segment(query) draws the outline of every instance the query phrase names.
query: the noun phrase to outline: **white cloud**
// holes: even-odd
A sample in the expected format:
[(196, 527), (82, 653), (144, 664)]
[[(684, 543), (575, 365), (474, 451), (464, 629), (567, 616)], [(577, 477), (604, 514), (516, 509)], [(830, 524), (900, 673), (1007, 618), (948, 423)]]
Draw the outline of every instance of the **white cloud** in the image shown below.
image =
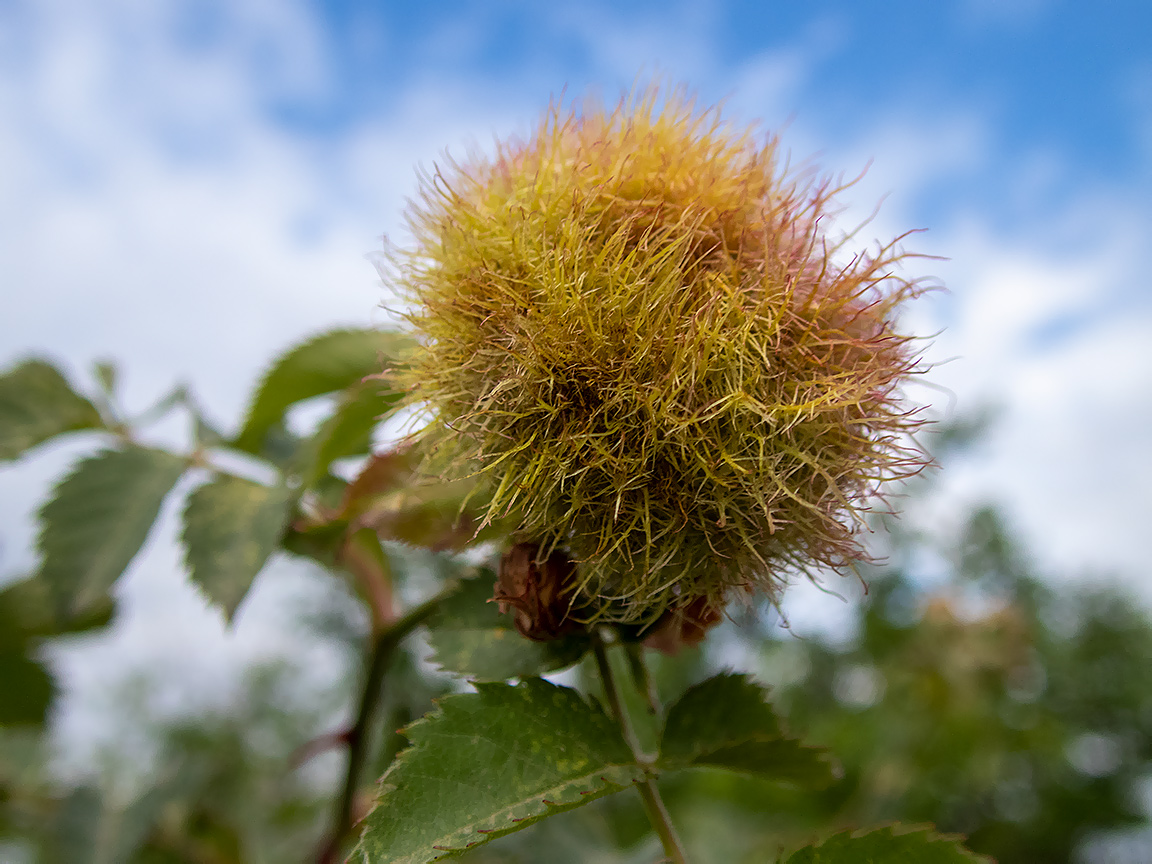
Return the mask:
[(909, 115), (894, 107), (854, 141), (821, 160), (853, 170), (875, 157), (869, 172), (844, 197), (849, 206), (841, 224), (854, 225), (886, 194), (882, 208), (860, 237), (891, 238), (913, 226), (927, 199), (939, 221), (906, 241), (907, 249), (949, 259), (908, 262), (907, 274), (933, 274), (950, 290), (914, 303), (905, 323), (913, 333), (937, 333), (926, 358), (939, 364), (926, 379), (947, 392), (915, 391), (942, 412), (973, 412), (990, 405), (1001, 411), (993, 432), (973, 458), (937, 476), (936, 502), (922, 516), (944, 526), (962, 515), (968, 503), (1003, 502), (1044, 569), (1055, 574), (1120, 574), (1145, 586), (1144, 495), (1152, 476), (1152, 463), (1146, 456), (1148, 422), (1152, 415), (1152, 285), (1145, 266), (1147, 237), (1152, 231), (1152, 207), (1140, 180), (1127, 187), (1092, 186), (1079, 181), (1072, 165), (1053, 152), (1008, 154), (984, 115), (970, 107), (942, 106), (938, 113)]
[(998, 29), (1019, 30), (1034, 24), (1053, 6), (1051, 0), (963, 0), (958, 5), (958, 22), (968, 27), (994, 27)]
[[(711, 36), (718, 22), (719, 6), (697, 0), (681, 0), (669, 4), (660, 16), (645, 15), (642, 11), (627, 10), (608, 4), (557, 4), (549, 13), (552, 26), (569, 37), (576, 37), (587, 54), (587, 65), (601, 81), (632, 82), (638, 74), (673, 76), (673, 80), (698, 80), (716, 65)], [(606, 88), (602, 94), (606, 101), (614, 102), (617, 94)]]
[[(459, 155), (471, 138), (483, 150), (492, 134), (526, 130), (538, 107), (530, 74), (511, 84), (421, 67), (397, 85), (392, 112), (315, 140), (286, 130), (269, 118), (269, 106), (284, 98), (323, 99), (333, 88), (330, 45), (304, 3), (271, 2), (166, 4), (37, 0), (0, 9), (0, 270), (6, 307), (0, 325), (3, 364), (27, 351), (50, 351), (75, 370), (104, 355), (124, 362), (129, 406), (140, 410), (178, 378), (191, 382), (218, 421), (235, 422), (261, 365), (292, 340), (334, 324), (380, 320), (381, 287), (363, 254), (377, 248), (379, 233), (397, 234), (403, 196), (412, 189), (414, 163), (432, 164), (446, 145)], [(1001, 425), (978, 459), (945, 479), (937, 505), (946, 518), (960, 499), (994, 495), (1007, 499), (1039, 551), (1062, 568), (1096, 564), (1138, 572), (1151, 464), (1145, 454), (1152, 388), (1147, 332), (1152, 324), (1142, 248), (1152, 211), (1138, 189), (1075, 189), (1067, 165), (1052, 154), (1023, 160), (1002, 190), (1012, 229), (1002, 229), (1004, 214), (937, 205), (944, 222), (908, 244), (953, 259), (924, 265), (951, 285), (952, 295), (927, 302), (911, 321), (924, 332), (948, 323), (931, 356), (960, 358), (932, 375), (955, 392), (962, 410), (990, 400), (1007, 406)], [(852, 174), (876, 156), (872, 171), (852, 193), (849, 221), (892, 192), (869, 232), (888, 238), (909, 228), (925, 189), (962, 186), (984, 175), (1002, 154), (982, 111), (944, 106), (935, 116), (908, 116), (890, 107), (852, 140), (833, 147), (817, 132), (820, 117), (797, 111), (797, 101), (836, 32), (828, 21), (787, 48), (763, 53), (735, 68), (712, 45), (713, 11), (686, 3), (657, 20), (606, 23), (564, 6), (550, 26), (586, 45), (588, 76), (602, 80), (606, 99), (644, 69), (694, 81), (706, 92), (728, 95), (740, 115), (779, 125), (795, 114), (784, 141), (799, 161), (820, 150), (823, 163)], [(169, 519), (124, 584), (128, 618), (110, 651), (152, 651), (170, 658), (181, 640), (220, 640), (219, 623), (201, 607), (176, 628), (170, 610), (183, 603)], [(4, 471), (5, 569), (31, 565), (31, 507), (72, 450), (65, 448)], [(254, 614), (238, 638), (277, 643), (273, 625)], [(250, 649), (210, 649), (197, 662), (212, 668)], [(164, 631), (181, 639), (147, 649)]]
[[(20, 26), (21, 55), (0, 67), (0, 265), (6, 303), (0, 326), (4, 365), (24, 352), (50, 352), (75, 370), (104, 355), (123, 362), (128, 408), (139, 411), (180, 378), (191, 382), (216, 418), (234, 424), (261, 366), (288, 341), (334, 324), (372, 321), (382, 292), (364, 256), (377, 229), (368, 230), (359, 211), (343, 212), (309, 143), (283, 133), (265, 118), (270, 98), (323, 88), (322, 47), (301, 7), (278, 3), (202, 5), (53, 2), (24, 5), (4, 19), (4, 27)], [(235, 633), (225, 637), (218, 617), (181, 580), (173, 498), (147, 546), (118, 586), (123, 612), (111, 637), (56, 657), (72, 684), (59, 721), (64, 740), (83, 747), (100, 712), (102, 693), (123, 676), (150, 664), (168, 669), (192, 703), (209, 697), (240, 665), (298, 651), (275, 604), (256, 602)], [(31, 510), (82, 445), (67, 445), (3, 470), (4, 572), (31, 566)], [(197, 45), (177, 17), (190, 12), (222, 17), (222, 38)]]
[[(235, 425), (262, 367), (287, 344), (331, 326), (379, 322), (384, 291), (365, 253), (379, 248), (382, 232), (397, 233), (417, 161), (432, 165), (447, 144), (458, 156), (471, 137), (483, 148), (485, 133), (526, 126), (526, 117), (480, 81), (437, 82), (435, 74), (407, 81), (391, 114), (317, 141), (287, 131), (268, 118), (268, 105), (286, 93), (320, 93), (326, 85), (325, 46), (300, 5), (271, 3), (205, 6), (221, 37), (197, 41), (179, 17), (198, 5), (55, 2), (11, 9), (0, 27), (19, 28), (21, 56), (0, 66), (0, 262), (6, 303), (0, 322), (1, 366), (30, 351), (58, 357), (73, 373), (101, 356), (121, 362), (128, 410), (139, 412), (179, 380), (190, 382), (213, 419)], [(177, 545), (178, 495), (171, 500), (146, 546), (118, 586), (122, 614), (111, 637), (55, 657), (71, 683), (59, 727), (76, 752), (89, 752), (106, 690), (131, 672), (150, 666), (169, 669), (187, 708), (237, 679), (225, 670), (302, 649), (275, 595), (306, 589), (283, 566), (257, 583), (273, 598), (243, 606), (237, 631), (225, 635), (218, 618), (183, 580)], [(32, 514), (51, 482), (91, 443), (56, 445), (1, 472), (0, 522), (4, 528), (0, 573), (12, 574), (34, 565)], [(169, 426), (159, 434), (175, 441), (183, 436)]]

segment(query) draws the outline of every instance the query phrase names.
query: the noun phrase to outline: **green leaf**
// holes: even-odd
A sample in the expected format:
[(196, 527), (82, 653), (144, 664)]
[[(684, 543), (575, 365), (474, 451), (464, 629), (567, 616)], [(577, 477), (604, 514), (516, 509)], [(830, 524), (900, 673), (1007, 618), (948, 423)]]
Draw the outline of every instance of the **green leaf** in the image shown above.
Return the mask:
[(340, 566), (340, 554), (347, 540), (347, 523), (341, 521), (314, 526), (298, 528), (293, 526), (286, 531), (282, 539), (282, 547), (287, 552), (313, 560), (325, 569), (333, 570)]
[(23, 652), (12, 650), (10, 646), (0, 644), (0, 679), (5, 683), (0, 696), (0, 726), (25, 724), (34, 725), (44, 725), (55, 691), (53, 680), (47, 671)]
[(808, 747), (786, 736), (767, 699), (767, 691), (744, 675), (721, 674), (692, 687), (669, 709), (661, 740), (659, 764), (662, 768), (712, 767), (720, 768), (811, 788), (827, 786), (836, 780), (836, 769), (827, 752), (820, 748)]
[(335, 410), (319, 428), (311, 443), (309, 463), (305, 468), (305, 485), (311, 485), (325, 475), (333, 461), (340, 458), (371, 453), (372, 434), (384, 414), (400, 400), (401, 394), (374, 379), (349, 389)]
[(786, 859), (785, 864), (993, 864), (992, 860), (965, 850), (958, 838), (938, 835), (927, 828), (915, 826), (894, 826), (869, 831), (846, 832), (835, 835), (820, 843), (799, 850)]
[(193, 436), (197, 446), (207, 448), (216, 447), (225, 443), (225, 438), (200, 412), (198, 408), (192, 408), (191, 412), (193, 424)]
[(587, 637), (571, 636), (547, 642), (535, 642), (524, 637), (515, 630), (511, 616), (500, 613), (497, 603), (491, 601), (496, 576), (486, 568), (476, 577), (462, 581), (457, 592), (445, 600), (436, 616), (429, 623), (429, 639), (434, 652), (432, 660), (447, 670), (477, 679), (498, 681), (514, 677), (535, 676), (572, 665), (580, 659), (589, 647)]
[(446, 857), (523, 828), (556, 813), (570, 810), (638, 782), (644, 778), (616, 727), (598, 706), (588, 704), (576, 691), (531, 678), (514, 687), (502, 684), (478, 684), (476, 694), (455, 694), (439, 700), (439, 710), (405, 730), (413, 745), (401, 753), (383, 778), (379, 803), (366, 819), (362, 839), (350, 860), (376, 864), (421, 864)]
[(182, 385), (178, 385), (154, 404), (132, 420), (131, 425), (137, 428), (153, 423), (161, 419), (174, 408), (180, 405), (187, 406), (189, 400), (187, 388)]
[(287, 524), (295, 497), (292, 491), (283, 485), (270, 487), (229, 475), (219, 475), (190, 495), (184, 513), (183, 541), (185, 545), (187, 565), (193, 579), (212, 601), (220, 605), (229, 621), (254, 579), (278, 544)]
[(394, 361), (403, 354), (411, 344), (411, 338), (399, 333), (370, 329), (333, 331), (319, 336), (289, 351), (277, 361), (263, 379), (252, 402), (245, 425), (235, 440), (235, 446), (248, 452), (259, 453), (267, 431), (283, 418), (288, 408), (297, 402), (352, 386), (367, 376), (381, 372), (387, 361)]
[(48, 362), (33, 359), (24, 362), (0, 378), (0, 461), (16, 459), (29, 449), (57, 435), (76, 430), (104, 427), (99, 412), (91, 402), (74, 392), (61, 373)]
[(7, 585), (0, 593), (0, 608), (7, 610), (9, 621), (18, 622), (18, 629), (29, 638), (46, 638), (85, 631), (106, 626), (111, 621), (114, 605), (110, 597), (95, 605), (85, 615), (63, 618), (56, 609), (50, 584), (43, 579), (29, 578)]
[(56, 617), (44, 580), (28, 579), (4, 587), (0, 592), (0, 683), (0, 725), (23, 724), (42, 724), (55, 693), (52, 677), (33, 657), (39, 638), (102, 626), (109, 620), (112, 605), (110, 600), (92, 616), (72, 622), (60, 622)]
[(39, 515), (41, 528), (37, 544), (43, 558), (39, 575), (49, 587), (59, 614), (69, 620), (92, 612), (107, 603), (107, 592), (138, 552), (156, 518), (163, 500), (186, 468), (185, 459), (163, 451), (132, 446), (122, 450), (107, 450), (83, 461), (56, 488)]
[(22, 627), (17, 608), (10, 600), (8, 591), (0, 592), (0, 683), (0, 726), (16, 724), (43, 724), (54, 694), (53, 682), (48, 673), (29, 656), (31, 645), (27, 633)]
[(284, 474), (299, 474), (298, 466), (305, 463), (307, 459), (303, 456), (309, 444), (308, 439), (294, 434), (282, 419), (277, 421), (268, 428), (264, 434), (263, 440), (258, 450), (254, 451), (255, 455), (273, 464)]
[(117, 368), (113, 362), (109, 360), (98, 361), (93, 364), (93, 373), (101, 389), (106, 396), (110, 398), (115, 396), (119, 376)]

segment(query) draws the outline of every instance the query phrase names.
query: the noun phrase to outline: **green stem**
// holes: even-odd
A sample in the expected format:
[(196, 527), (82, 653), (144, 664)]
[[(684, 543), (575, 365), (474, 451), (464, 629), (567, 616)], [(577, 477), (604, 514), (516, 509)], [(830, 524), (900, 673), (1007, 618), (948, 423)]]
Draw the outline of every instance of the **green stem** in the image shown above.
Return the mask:
[(671, 821), (670, 816), (663, 802), (656, 784), (655, 778), (649, 776), (637, 788), (643, 800), (648, 816), (662, 843), (667, 859), (674, 864), (689, 864), (686, 853)]
[(364, 685), (355, 722), (346, 735), (349, 754), (344, 786), (337, 804), (332, 833), (320, 856), (320, 864), (334, 864), (339, 858), (340, 848), (355, 823), (355, 798), (364, 764), (367, 760), (371, 738), (370, 733), (383, 692), (383, 682), (394, 651), (405, 637), (434, 613), (450, 591), (441, 594), (416, 607), (375, 634), (369, 654)]
[(649, 713), (656, 716), (660, 711), (659, 699), (655, 686), (644, 659), (644, 646), (637, 642), (629, 642), (624, 645), (634, 685), (646, 700)]
[(642, 799), (649, 820), (661, 841), (667, 859), (674, 864), (688, 864), (688, 858), (659, 792), (650, 760), (643, 754), (629, 716), (623, 704), (618, 686), (610, 665), (604, 631), (600, 629), (593, 633), (594, 653), (610, 711), (616, 720), (637, 764), (644, 769), (645, 779), (636, 787)]

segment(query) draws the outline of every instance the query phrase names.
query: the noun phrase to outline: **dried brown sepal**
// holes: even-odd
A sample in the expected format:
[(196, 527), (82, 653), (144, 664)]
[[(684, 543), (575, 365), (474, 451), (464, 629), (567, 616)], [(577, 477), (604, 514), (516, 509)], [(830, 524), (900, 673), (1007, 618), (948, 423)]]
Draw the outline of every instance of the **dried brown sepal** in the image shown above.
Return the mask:
[(516, 630), (527, 638), (537, 641), (550, 641), (583, 629), (583, 625), (572, 616), (577, 610), (574, 598), (577, 585), (575, 564), (560, 550), (553, 551), (544, 561), (540, 559), (541, 547), (534, 543), (519, 543), (512, 546), (502, 557), (498, 579), (494, 587), (494, 600), (498, 602), (501, 613), (512, 613)]
[(722, 607), (718, 607), (707, 597), (697, 597), (684, 605), (666, 611), (643, 642), (645, 646), (673, 657), (684, 647), (692, 647), (703, 641), (709, 629), (719, 623), (723, 619)]

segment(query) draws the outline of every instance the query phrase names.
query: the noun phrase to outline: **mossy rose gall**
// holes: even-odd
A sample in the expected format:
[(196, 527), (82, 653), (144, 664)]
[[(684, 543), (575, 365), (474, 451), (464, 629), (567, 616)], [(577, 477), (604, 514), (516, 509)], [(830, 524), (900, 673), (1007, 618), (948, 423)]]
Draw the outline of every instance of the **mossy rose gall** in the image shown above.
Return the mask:
[(566, 112), (554, 106), (528, 140), (502, 142), (492, 157), (442, 167), (426, 178), (407, 215), (415, 246), (395, 254), (396, 277), (412, 305), (409, 318), (422, 343), (407, 373), (412, 399), (428, 407), (431, 423), (420, 433), (439, 477), (479, 476), (484, 483), (489, 518), (511, 518), (517, 540), (537, 547), (542, 565), (559, 549), (575, 563), (572, 609), (585, 620), (650, 623), (670, 609), (721, 608), (734, 591), (762, 589), (774, 596), (790, 573), (845, 567), (861, 556), (862, 515), (886, 481), (915, 472), (924, 460), (908, 435), (918, 423), (899, 386), (920, 367), (910, 337), (897, 327), (897, 309), (920, 289), (897, 271), (904, 254), (896, 241), (870, 251), (849, 249), (851, 238), (832, 236), (825, 222), (837, 191), (831, 183), (790, 175), (779, 167), (776, 140), (724, 125), (716, 111), (700, 111), (683, 95), (649, 91), (610, 110), (592, 101)]

